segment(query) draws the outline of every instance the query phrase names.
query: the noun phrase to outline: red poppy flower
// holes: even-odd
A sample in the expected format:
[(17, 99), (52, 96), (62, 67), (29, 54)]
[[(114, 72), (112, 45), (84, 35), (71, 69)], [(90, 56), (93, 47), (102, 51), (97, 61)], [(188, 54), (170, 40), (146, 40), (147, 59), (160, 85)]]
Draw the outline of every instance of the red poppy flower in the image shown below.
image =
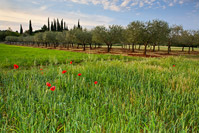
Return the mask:
[(78, 76), (81, 76), (83, 74), (79, 73)]
[(18, 69), (20, 67), (18, 65), (14, 64), (14, 69)]
[(49, 87), (51, 87), (51, 84), (48, 82), (45, 84)]
[(43, 74), (43, 73), (44, 72), (40, 73)]
[(44, 69), (39, 69), (42, 70)]
[(95, 81), (94, 84), (97, 84), (99, 82)]
[(54, 91), (55, 90), (55, 86), (53, 86), (49, 89), (52, 91)]
[(63, 70), (62, 73), (63, 74), (67, 72), (66, 70)]
[(72, 61), (70, 61), (70, 64), (72, 64)]
[(175, 67), (175, 65), (172, 66)]

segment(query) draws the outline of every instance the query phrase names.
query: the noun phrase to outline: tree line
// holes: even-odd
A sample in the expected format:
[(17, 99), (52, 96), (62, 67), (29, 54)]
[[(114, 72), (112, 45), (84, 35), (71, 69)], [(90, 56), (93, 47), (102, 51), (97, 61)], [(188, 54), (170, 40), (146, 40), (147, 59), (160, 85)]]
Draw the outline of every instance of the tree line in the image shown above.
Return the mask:
[(134, 21), (129, 24), (125, 27), (118, 25), (109, 25), (108, 27), (102, 26), (97, 26), (90, 30), (84, 29), (80, 26), (79, 21), (77, 27), (75, 26), (71, 29), (65, 29), (63, 25), (63, 20), (60, 25), (54, 21), (54, 25), (51, 21), (51, 30), (49, 30), (49, 19), (48, 21), (48, 25), (46, 32), (39, 32), (33, 35), (25, 36), (21, 36), (17, 37), (9, 36), (6, 37), (6, 42), (10, 44), (34, 45), (40, 46), (51, 47), (55, 48), (59, 46), (67, 48), (75, 47), (79, 48), (80, 44), (85, 52), (87, 44), (91, 49), (95, 46), (105, 45), (107, 46), (107, 50), (109, 53), (113, 45), (120, 45), (124, 48), (127, 46), (131, 47), (132, 52), (134, 52), (137, 44), (140, 50), (140, 46), (144, 46), (144, 50), (143, 54), (146, 55), (148, 46), (152, 46), (155, 52), (155, 47), (164, 46), (168, 46), (168, 51), (167, 49), (168, 55), (171, 51), (171, 46), (182, 47), (182, 51), (184, 51), (184, 47), (189, 47), (188, 53), (190, 53), (190, 49), (194, 50), (194, 48), (199, 46), (199, 31), (193, 30), (184, 30), (182, 26), (176, 25), (170, 26), (167, 22), (160, 20), (154, 20), (145, 22), (139, 21)]
[[(62, 18), (60, 22), (58, 18), (57, 17), (57, 21), (56, 19), (52, 19), (54, 20), (50, 22), (49, 17), (48, 19), (48, 26), (44, 24), (41, 28), (40, 30), (37, 30), (33, 32), (33, 30), (31, 20), (29, 22), (29, 31), (28, 29), (25, 33), (29, 35), (33, 35), (39, 32), (52, 31), (59, 31), (61, 32), (65, 30), (68, 30), (68, 25), (67, 27), (66, 22), (62, 21), (64, 20)], [(20, 25), (20, 34), (24, 34), (23, 32), (23, 28), (21, 23)], [(78, 22), (79, 24), (79, 21)]]

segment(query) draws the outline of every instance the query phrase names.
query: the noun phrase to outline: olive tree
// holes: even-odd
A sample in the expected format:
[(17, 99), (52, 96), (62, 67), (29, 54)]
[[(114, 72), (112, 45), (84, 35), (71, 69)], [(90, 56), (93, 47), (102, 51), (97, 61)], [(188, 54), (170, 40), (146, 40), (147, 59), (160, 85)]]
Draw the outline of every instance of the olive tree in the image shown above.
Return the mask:
[(194, 34), (194, 45), (195, 47), (199, 47), (199, 30), (197, 31), (195, 31)]
[(75, 34), (76, 36), (77, 43), (81, 43), (79, 44), (83, 45), (83, 51), (87, 50), (86, 49), (86, 44), (90, 44), (90, 49), (91, 47), (92, 39), (92, 35), (90, 31), (87, 31), (85, 28), (84, 30), (78, 29)]
[(38, 33), (34, 35), (34, 39), (38, 46), (38, 48), (40, 44), (43, 43), (43, 33), (39, 32), (41, 33)]
[(113, 44), (120, 43), (122, 39), (121, 36), (122, 38), (122, 30), (123, 30), (122, 26), (116, 25), (110, 25), (109, 28), (107, 28), (104, 26), (98, 26), (94, 28), (96, 29), (93, 29), (93, 32), (94, 36), (97, 36), (97, 40), (102, 43), (105, 43), (106, 44), (108, 49), (106, 50), (109, 52), (110, 52), (110, 48), (111, 50)]
[(127, 27), (126, 34), (125, 33), (126, 41), (127, 43), (131, 43), (132, 45), (132, 52), (134, 52), (134, 45), (136, 44), (140, 44), (138, 43), (142, 42), (144, 23), (140, 21), (133, 21), (135, 22), (131, 22)]
[(46, 31), (43, 36), (44, 40), (45, 44), (46, 42), (46, 46), (47, 48), (47, 44), (54, 44), (54, 48), (56, 48), (56, 44), (55, 46), (56, 40), (56, 33), (55, 33), (51, 31)]
[(152, 34), (151, 42), (153, 46), (153, 51), (155, 51), (155, 46), (158, 46), (158, 51), (159, 49), (159, 47), (160, 45), (165, 43), (166, 42), (169, 35), (170, 30), (169, 27), (168, 23), (164, 21), (158, 20), (154, 20), (151, 22), (151, 26), (152, 26), (150, 30), (151, 30), (151, 36)]
[[(182, 26), (174, 25), (170, 27), (170, 30), (168, 38), (168, 55), (171, 51), (171, 45), (176, 46), (177, 44), (177, 46), (181, 45), (182, 47), (182, 44), (180, 44), (180, 38), (183, 31), (183, 27)], [(184, 46), (183, 49), (181, 50), (184, 50)]]

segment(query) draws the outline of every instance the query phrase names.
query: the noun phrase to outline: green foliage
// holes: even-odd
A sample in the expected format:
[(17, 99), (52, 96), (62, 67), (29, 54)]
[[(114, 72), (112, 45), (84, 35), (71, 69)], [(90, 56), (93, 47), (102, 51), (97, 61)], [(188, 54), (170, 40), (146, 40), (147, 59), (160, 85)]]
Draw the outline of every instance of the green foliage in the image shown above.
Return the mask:
[(44, 26), (40, 29), (43, 31), (48, 31), (48, 27), (46, 25), (42, 25)]
[(143, 23), (139, 21), (135, 21), (131, 23), (127, 26), (126, 35), (125, 34), (126, 39), (127, 44), (128, 43), (132, 43), (137, 44), (142, 43), (143, 33), (144, 27), (144, 23)]
[(44, 33), (43, 36), (44, 41), (48, 43), (55, 43), (56, 41), (56, 33), (51, 31), (48, 31)]
[(122, 36), (123, 38), (123, 27), (118, 25), (110, 25), (109, 28), (107, 28), (103, 26), (96, 26), (92, 31), (93, 35), (92, 39), (95, 43), (106, 44), (108, 47), (108, 52), (109, 52), (111, 47), (112, 47), (113, 44), (121, 43), (123, 41)]
[(8, 36), (20, 36), (20, 34), (19, 33), (6, 30), (4, 31), (0, 31), (0, 41), (5, 41), (5, 38)]
[(77, 29), (75, 33), (75, 38), (76, 36), (77, 43), (83, 44), (92, 43), (92, 36), (91, 32), (87, 31), (86, 29), (84, 30)]
[(35, 33), (34, 39), (35, 41), (40, 43), (44, 42), (44, 40), (43, 36), (44, 38), (43, 33), (37, 33), (36, 35)]

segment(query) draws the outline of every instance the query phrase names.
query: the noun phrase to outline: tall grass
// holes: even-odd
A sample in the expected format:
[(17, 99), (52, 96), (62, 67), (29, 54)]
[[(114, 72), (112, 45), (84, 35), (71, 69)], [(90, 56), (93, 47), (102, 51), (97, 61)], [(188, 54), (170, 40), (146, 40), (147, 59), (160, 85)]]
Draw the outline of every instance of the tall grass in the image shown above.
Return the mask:
[[(32, 62), (32, 67), (25, 69), (22, 66), (17, 69), (1, 69), (0, 74), (0, 130), (3, 132), (15, 131), (16, 132), (150, 132), (197, 132), (199, 127), (199, 74), (198, 61), (187, 59), (183, 57), (175, 57), (156, 59), (141, 59), (126, 62), (126, 59), (119, 60), (115, 59), (100, 60), (91, 55), (88, 59), (84, 59), (82, 63), (78, 64), (74, 60), (73, 64), (63, 63), (55, 65), (59, 58), (55, 58), (50, 61), (48, 65), (34, 65), (37, 59)], [(55, 91), (51, 91), (46, 85), (46, 82), (49, 82), (56, 87)], [(67, 70), (66, 74), (62, 74), (62, 70)], [(98, 81), (98, 84), (94, 84), (94, 81)], [(78, 76), (78, 72), (83, 75)]]

